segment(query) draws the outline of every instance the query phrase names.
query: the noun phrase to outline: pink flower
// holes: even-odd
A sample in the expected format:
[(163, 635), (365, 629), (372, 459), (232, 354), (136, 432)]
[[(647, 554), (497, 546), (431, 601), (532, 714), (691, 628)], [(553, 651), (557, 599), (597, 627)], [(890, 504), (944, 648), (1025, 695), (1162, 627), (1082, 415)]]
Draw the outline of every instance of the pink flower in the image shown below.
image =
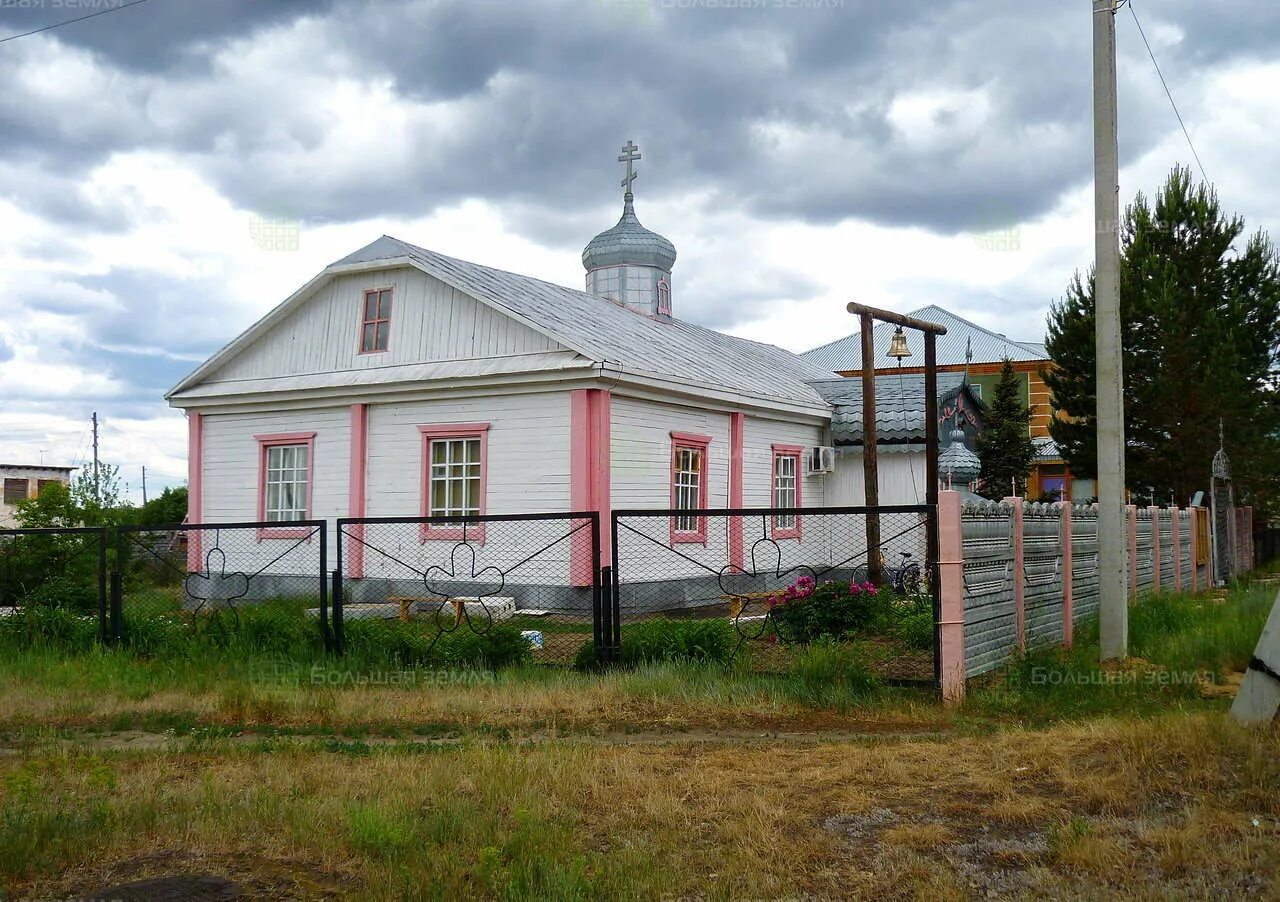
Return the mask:
[(874, 593), (877, 589), (874, 583), (867, 581), (860, 585), (863, 592), (867, 592)]

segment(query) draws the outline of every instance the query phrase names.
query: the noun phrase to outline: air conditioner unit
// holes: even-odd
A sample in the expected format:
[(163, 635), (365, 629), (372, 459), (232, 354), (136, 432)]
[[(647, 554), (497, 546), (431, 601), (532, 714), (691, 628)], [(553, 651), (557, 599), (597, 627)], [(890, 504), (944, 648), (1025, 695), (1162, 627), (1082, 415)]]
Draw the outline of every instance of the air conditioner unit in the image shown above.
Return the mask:
[(835, 448), (828, 446), (818, 446), (808, 449), (806, 457), (806, 475), (822, 475), (834, 472), (835, 466)]

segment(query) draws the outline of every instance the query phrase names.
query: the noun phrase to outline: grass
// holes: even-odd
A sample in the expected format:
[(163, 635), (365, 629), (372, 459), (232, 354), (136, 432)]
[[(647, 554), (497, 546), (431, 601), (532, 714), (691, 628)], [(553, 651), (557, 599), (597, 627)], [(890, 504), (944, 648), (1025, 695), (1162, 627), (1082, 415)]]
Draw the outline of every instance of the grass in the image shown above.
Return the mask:
[(67, 655), (50, 648), (7, 649), (0, 664), (0, 897), (65, 897), (156, 874), (202, 872), (232, 876), (259, 898), (373, 898), (927, 897), (998, 896), (1188, 898), (1280, 895), (1280, 731), (1240, 729), (1222, 715), (1228, 700), (1206, 696), (1202, 683), (1172, 677), (1186, 672), (1222, 681), (1246, 663), (1274, 596), (1274, 586), (1210, 596), (1149, 599), (1131, 610), (1133, 661), (1117, 671), (1098, 668), (1095, 627), (1081, 626), (1074, 651), (1035, 651), (972, 687), (964, 708), (944, 709), (931, 693), (880, 686), (868, 677), (855, 648), (820, 645), (802, 653), (788, 675), (668, 662), (594, 675), (526, 665), (496, 671), (408, 669), (401, 683), (332, 681), (330, 667), (268, 655), (141, 658), (120, 650)]

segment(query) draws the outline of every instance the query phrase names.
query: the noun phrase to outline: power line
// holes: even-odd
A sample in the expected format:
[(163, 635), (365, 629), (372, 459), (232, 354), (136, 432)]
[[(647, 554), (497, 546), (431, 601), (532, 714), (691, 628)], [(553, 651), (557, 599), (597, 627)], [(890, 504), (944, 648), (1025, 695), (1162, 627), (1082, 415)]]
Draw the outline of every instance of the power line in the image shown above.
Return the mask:
[(58, 28), (104, 15), (144, 3), (149, 0), (129, 0), (127, 2), (78, 17), (51, 24), (25, 32), (7, 36), (0, 39), (0, 43), (3, 43), (45, 32)]
[(1128, 6), (1136, 26), (1150, 57), (1156, 72), (1167, 96), (1186, 140), (1206, 183), (1210, 181), (1184, 121), (1162, 72), (1133, 5), (1130, 0)]

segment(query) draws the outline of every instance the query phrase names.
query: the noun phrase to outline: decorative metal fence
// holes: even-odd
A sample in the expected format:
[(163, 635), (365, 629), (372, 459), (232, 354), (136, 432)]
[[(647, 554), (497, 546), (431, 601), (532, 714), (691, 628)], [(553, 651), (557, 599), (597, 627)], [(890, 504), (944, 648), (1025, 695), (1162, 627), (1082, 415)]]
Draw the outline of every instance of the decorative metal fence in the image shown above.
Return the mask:
[(657, 619), (726, 621), (732, 629), (735, 656), (747, 647), (753, 668), (786, 669), (792, 652), (778, 629), (778, 603), (803, 579), (846, 587), (867, 582), (871, 574), (866, 526), (872, 517), (879, 520), (884, 578), (897, 592), (886, 611), (852, 635), (870, 665), (886, 680), (935, 683), (937, 679), (937, 617), (926, 560), (931, 509), (927, 506), (832, 508), (705, 510), (621, 510), (613, 512), (611, 525), (613, 630), (612, 645), (625, 649), (628, 631), (640, 622)]
[(535, 662), (570, 663), (604, 657), (608, 646), (601, 609), (600, 524), (597, 512), (473, 516), (456, 518), (367, 518), (338, 520), (338, 567), (334, 579), (333, 627), (337, 650), (346, 651), (378, 632), (400, 635), (407, 654), (447, 656), (455, 643), (492, 642), (491, 655), (504, 655), (502, 642), (518, 641), (527, 645)]
[(171, 626), (198, 629), (209, 622), (198, 615), (224, 614), (235, 621), (252, 608), (258, 614), (265, 606), (277, 610), (283, 618), (305, 618), (326, 648), (330, 647), (327, 568), (328, 558), (326, 521), (316, 520), (281, 523), (241, 523), (118, 527), (115, 531), (115, 548), (106, 634), (114, 641), (130, 641), (130, 624), (146, 619)]
[(105, 638), (106, 606), (107, 532), (100, 528), (0, 529), (0, 616), (12, 616), (28, 605), (49, 605), (72, 609), (87, 618), (97, 618), (100, 638)]

